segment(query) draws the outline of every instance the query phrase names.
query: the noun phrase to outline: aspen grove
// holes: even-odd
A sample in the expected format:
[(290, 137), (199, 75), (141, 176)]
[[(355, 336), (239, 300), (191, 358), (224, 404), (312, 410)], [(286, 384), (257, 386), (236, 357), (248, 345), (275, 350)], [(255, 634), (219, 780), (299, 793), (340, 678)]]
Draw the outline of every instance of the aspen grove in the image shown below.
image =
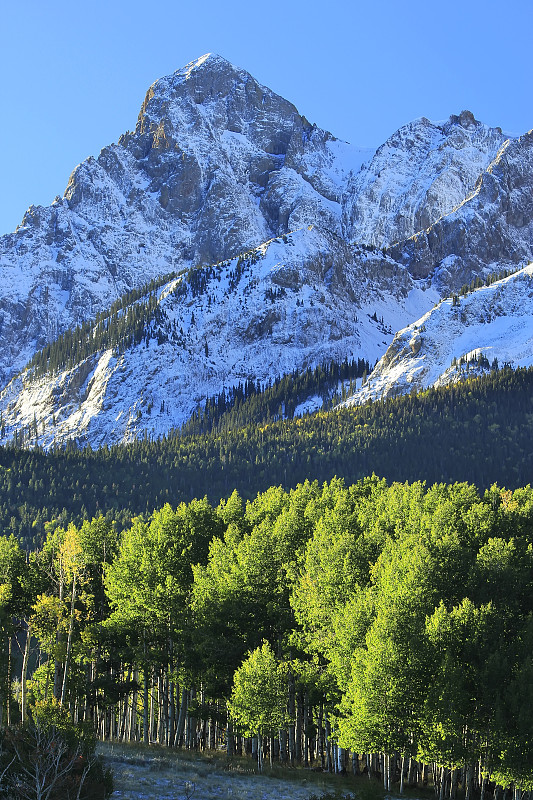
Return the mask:
[(261, 769), (268, 760), (379, 776), (385, 787), (433, 783), (440, 800), (455, 798), (458, 791), (501, 799), (511, 786), (517, 799), (533, 788), (533, 490), (529, 487), (508, 491), (494, 486), (482, 494), (471, 484), (391, 483), (372, 475), (348, 487), (339, 478), (323, 484), (306, 481), (290, 491), (274, 486), (245, 503), (236, 491), (215, 507), (204, 498), (136, 517), (120, 535), (109, 518), (97, 517), (78, 526), (49, 523), (43, 547), (27, 556), (14, 536), (0, 538), (0, 622), (2, 629), (1, 694), (2, 726), (16, 726), (28, 720), (36, 706), (58, 706), (68, 711), (73, 722), (91, 722), (100, 738), (253, 755)]

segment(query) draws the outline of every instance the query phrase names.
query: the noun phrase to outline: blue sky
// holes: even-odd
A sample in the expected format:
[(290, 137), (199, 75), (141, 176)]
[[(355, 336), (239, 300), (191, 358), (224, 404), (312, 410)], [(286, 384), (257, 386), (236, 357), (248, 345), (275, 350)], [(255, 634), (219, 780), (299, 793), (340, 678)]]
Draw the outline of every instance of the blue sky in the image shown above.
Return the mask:
[(450, 0), (438, 5), (421, 0), (325, 1), (271, 0), (263, 4), (238, 0), (198, 0), (187, 3), (167, 0), (93, 0), (89, 2), (26, 0), (24, 4), (4, 0), (0, 17), (0, 81), (2, 109), (0, 129), (0, 234), (14, 229), (31, 203), (46, 205), (65, 189), (70, 172), (81, 161), (117, 139), (122, 132), (133, 128), (146, 90), (152, 82), (205, 53), (214, 51), (253, 74), (258, 80), (294, 103), (305, 117), (339, 137), (362, 146), (378, 146), (401, 125), (421, 115), (437, 120), (469, 108), (483, 122), (520, 134), (533, 127), (531, 45), (533, 10), (532, 0), (510, 0), (505, 4), (484, 0)]

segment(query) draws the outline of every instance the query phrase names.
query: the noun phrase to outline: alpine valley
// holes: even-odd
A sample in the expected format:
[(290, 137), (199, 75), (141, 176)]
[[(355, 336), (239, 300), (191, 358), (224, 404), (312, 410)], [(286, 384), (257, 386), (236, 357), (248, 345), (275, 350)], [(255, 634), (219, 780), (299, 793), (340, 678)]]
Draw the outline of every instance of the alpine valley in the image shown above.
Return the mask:
[[(401, 128), (375, 151), (355, 147), (314, 126), (291, 104), (219, 56), (209, 54), (150, 86), (134, 129), (74, 169), (64, 195), (48, 207), (30, 207), (16, 231), (0, 238), (0, 441), (49, 448), (69, 442), (93, 447), (162, 436), (186, 423), (208, 397), (232, 397), (239, 386), (268, 387), (280, 376), (302, 374), (324, 364), (379, 364), (363, 388), (359, 372), (352, 403), (442, 384), (499, 362), (515, 367), (533, 365), (533, 270), (528, 264), (533, 257), (533, 135), (512, 136), (478, 122), (468, 110), (439, 123), (420, 118)], [(311, 391), (294, 413), (320, 408), (324, 399)]]

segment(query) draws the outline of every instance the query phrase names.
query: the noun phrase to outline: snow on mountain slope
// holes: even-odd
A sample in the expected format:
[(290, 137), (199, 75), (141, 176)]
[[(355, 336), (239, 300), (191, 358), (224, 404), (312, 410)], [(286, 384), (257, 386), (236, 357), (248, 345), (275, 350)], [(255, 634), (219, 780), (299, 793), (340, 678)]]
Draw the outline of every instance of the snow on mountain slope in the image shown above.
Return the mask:
[[(155, 436), (184, 421), (204, 398), (246, 378), (262, 381), (333, 358), (379, 359), (390, 343), (394, 332), (428, 311), (439, 296), (492, 271), (520, 264), (533, 256), (533, 142), (530, 135), (511, 140), (464, 112), (440, 124), (421, 119), (403, 127), (376, 151), (354, 147), (309, 123), (292, 104), (219, 56), (209, 54), (155, 82), (146, 94), (135, 129), (74, 169), (64, 195), (47, 208), (31, 207), (15, 232), (0, 238), (0, 384), (4, 442), (21, 429), (45, 446), (74, 437), (92, 444), (127, 440), (145, 432)], [(152, 321), (141, 344), (95, 352), (86, 361), (40, 377), (23, 370), (37, 350), (102, 312), (129, 291), (168, 274), (228, 261), (234, 266), (197, 269), (202, 276), (202, 293), (182, 295), (184, 282), (170, 286), (158, 302), (162, 335), (152, 335)], [(241, 276), (235, 256), (253, 249), (261, 254)]]
[(506, 138), (500, 128), (491, 128), (476, 120), (470, 112), (464, 111), (458, 116), (452, 116), (446, 122), (434, 123), (423, 117), (402, 127), (377, 150), (370, 162), (350, 179), (343, 209), (343, 219), (346, 235), (351, 239), (378, 247), (385, 247), (409, 237), (451, 211), (472, 191), (480, 174), (493, 160)]
[(515, 268), (533, 258), (533, 130), (516, 139), (505, 140), (486, 170), (481, 173), (473, 190), (452, 212), (444, 215), (424, 230), (417, 231), (413, 236), (388, 248), (387, 253), (394, 259), (409, 266), (411, 273), (419, 277), (432, 275), (434, 282), (450, 287), (450, 279), (456, 280), (455, 287), (470, 282), (473, 275)]
[[(321, 244), (319, 232), (306, 228), (264, 244), (243, 258), (225, 262), (173, 280), (158, 291), (157, 313), (146, 329), (149, 335), (134, 347), (97, 350), (74, 367), (36, 377), (29, 369), (13, 379), (0, 395), (3, 444), (24, 430), (26, 444), (50, 447), (71, 439), (94, 446), (128, 441), (146, 434), (156, 437), (185, 422), (205, 398), (248, 379), (265, 383), (273, 377), (332, 359), (357, 358), (364, 352), (374, 360), (384, 352), (392, 331), (407, 314), (411, 318), (437, 299), (436, 293), (419, 287), (407, 278), (405, 296), (391, 294), (378, 280), (354, 314), (354, 303), (329, 270), (323, 274), (316, 271), (315, 255)], [(380, 311), (380, 321), (375, 321), (377, 307)]]
[(397, 333), (392, 343), (373, 371), (366, 384), (347, 401), (346, 405), (358, 404), (458, 381), (488, 369), (495, 360), (501, 366), (506, 363), (516, 367), (533, 366), (533, 265), (531, 264), (506, 278), (478, 289), (465, 296), (445, 299), (415, 322)]
[(147, 93), (135, 131), (122, 136), (117, 143), (103, 149), (98, 158), (89, 158), (74, 170), (64, 195), (47, 208), (30, 207), (17, 231), (0, 238), (0, 386), (22, 367), (34, 351), (65, 330), (93, 317), (125, 292), (160, 275), (199, 264), (216, 262), (233, 256), (268, 239), (307, 224), (319, 225), (334, 251), (341, 232), (341, 199), (351, 170), (357, 168), (366, 152), (337, 141), (328, 133), (313, 126), (292, 105), (219, 56), (209, 55), (156, 82)]

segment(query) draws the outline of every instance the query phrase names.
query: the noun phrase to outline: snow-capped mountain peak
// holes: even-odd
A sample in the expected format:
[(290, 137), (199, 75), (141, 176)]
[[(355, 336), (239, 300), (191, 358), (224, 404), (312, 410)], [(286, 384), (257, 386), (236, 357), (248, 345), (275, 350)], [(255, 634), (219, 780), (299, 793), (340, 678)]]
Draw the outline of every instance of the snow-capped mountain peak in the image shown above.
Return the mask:
[[(533, 138), (528, 135), (509, 141), (499, 128), (489, 128), (467, 111), (438, 124), (423, 118), (403, 126), (375, 151), (351, 146), (309, 122), (292, 104), (219, 56), (209, 53), (156, 82), (148, 89), (135, 129), (74, 169), (64, 195), (48, 207), (30, 207), (17, 231), (0, 239), (0, 382), (4, 425), (11, 431), (27, 424), (29, 396), (38, 405), (35, 373), (23, 370), (37, 351), (104, 314), (121, 298), (170, 273), (202, 275), (202, 294), (188, 299), (196, 310), (193, 326), (181, 296), (175, 308), (191, 357), (170, 347), (162, 363), (173, 392), (181, 397), (164, 424), (178, 424), (199, 401), (198, 392), (213, 393), (246, 373), (260, 381), (331, 358), (360, 357), (372, 362), (383, 355), (396, 331), (428, 311), (439, 296), (490, 272), (517, 267), (533, 257)], [(66, 372), (74, 369), (76, 387), (92, 385), (87, 397), (74, 393), (79, 411), (100, 386), (103, 406), (94, 402), (83, 426), (69, 404), (55, 404), (56, 431), (43, 441), (62, 441), (77, 429), (84, 430), (88, 441), (117, 440), (130, 435), (117, 421), (148, 392), (148, 373), (139, 343), (118, 352), (115, 344), (65, 368), (54, 367), (47, 378), (62, 398)], [(223, 273), (205, 265), (236, 262), (240, 253), (259, 253), (251, 271), (231, 284), (234, 296), (218, 297)], [(131, 367), (127, 396), (109, 389), (126, 374), (126, 361)], [(164, 318), (176, 293), (170, 285), (158, 306)], [(134, 429), (157, 435), (163, 428), (148, 423)], [(38, 378), (45, 396), (47, 377)], [(149, 323), (145, 336), (154, 341)]]

